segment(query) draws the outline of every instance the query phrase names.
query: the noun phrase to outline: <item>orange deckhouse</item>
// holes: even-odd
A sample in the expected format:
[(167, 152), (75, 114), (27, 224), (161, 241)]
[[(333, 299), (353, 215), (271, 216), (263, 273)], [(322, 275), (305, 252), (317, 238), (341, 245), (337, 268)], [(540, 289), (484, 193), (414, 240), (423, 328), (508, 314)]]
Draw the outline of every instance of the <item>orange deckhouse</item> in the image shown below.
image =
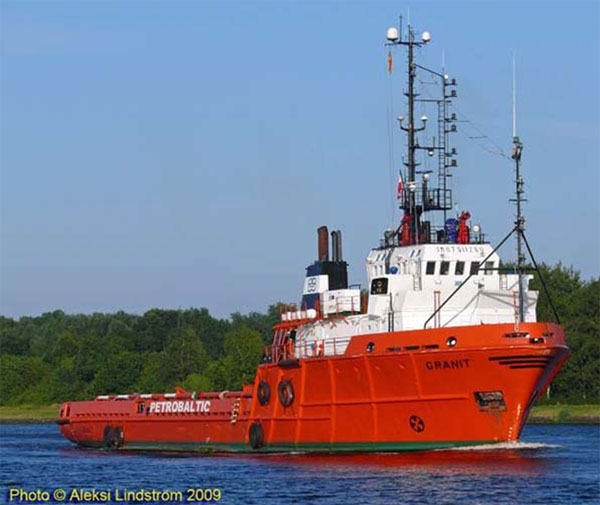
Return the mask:
[[(396, 194), (404, 216), (397, 229), (386, 230), (379, 246), (371, 250), (366, 260), (368, 290), (348, 283), (347, 263), (343, 260), (341, 232), (318, 229), (318, 259), (308, 267), (300, 306), (283, 309), (272, 343), (257, 370), (255, 380), (240, 391), (212, 392), (189, 392), (179, 388), (173, 393), (125, 394), (62, 404), (58, 424), (63, 435), (79, 445), (124, 450), (150, 450), (272, 452), (293, 451), (393, 451), (420, 450), (517, 440), (534, 401), (542, 394), (569, 355), (562, 327), (550, 322), (536, 322), (537, 292), (529, 290), (530, 270), (525, 267), (525, 250), (536, 264), (525, 236), (521, 209), (523, 182), (520, 171), (522, 145), (515, 132), (513, 141), (517, 218), (510, 233), (493, 249), (467, 211), (456, 214), (447, 180), (457, 160), (449, 141), (456, 129), (456, 114), (451, 113), (457, 81), (414, 62), (414, 48), (428, 44), (431, 35), (426, 31), (418, 40), (410, 25), (403, 36), (397, 28), (387, 30), (390, 72), (392, 49), (402, 46), (408, 51), (407, 112), (397, 120), (407, 137), (407, 151)], [(426, 72), (441, 84), (438, 98), (419, 100), (416, 88), (417, 72)], [(517, 240), (517, 263), (512, 270), (502, 269), (497, 251), (513, 234)], [(436, 137), (427, 137), (427, 116), (416, 122), (414, 108), (418, 100), (437, 111)], [(424, 156), (435, 160), (437, 171), (417, 170)]]

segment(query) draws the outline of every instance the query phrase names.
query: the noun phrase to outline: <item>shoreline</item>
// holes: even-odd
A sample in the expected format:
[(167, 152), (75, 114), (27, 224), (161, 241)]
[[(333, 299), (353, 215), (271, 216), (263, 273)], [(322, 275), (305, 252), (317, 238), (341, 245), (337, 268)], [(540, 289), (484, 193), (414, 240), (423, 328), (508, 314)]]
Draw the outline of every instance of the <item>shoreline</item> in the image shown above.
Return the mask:
[[(591, 405), (542, 405), (533, 407), (528, 419), (527, 424), (600, 424), (600, 404), (593, 404)], [(36, 423), (54, 423), (58, 418), (59, 404), (46, 406), (30, 406), (30, 405), (11, 407), (7, 406), (0, 406), (0, 424), (15, 423), (31, 424)]]
[(596, 404), (589, 404), (585, 405), (538, 405), (533, 407), (526, 424), (600, 424), (600, 405)]

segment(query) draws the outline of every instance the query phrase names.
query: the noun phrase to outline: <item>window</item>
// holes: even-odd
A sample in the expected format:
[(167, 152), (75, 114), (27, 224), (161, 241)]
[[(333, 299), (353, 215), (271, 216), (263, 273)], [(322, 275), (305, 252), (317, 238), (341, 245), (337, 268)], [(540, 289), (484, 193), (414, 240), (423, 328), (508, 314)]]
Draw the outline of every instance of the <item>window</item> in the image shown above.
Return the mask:
[(435, 271), (435, 262), (433, 261), (428, 261), (426, 267), (426, 274), (429, 275), (434, 275)]
[(489, 261), (485, 263), (485, 267), (484, 272), (485, 270), (485, 275), (492, 275), (494, 270), (494, 263), (493, 261)]
[(386, 294), (388, 290), (388, 278), (377, 278), (372, 280), (370, 294), (375, 295)]
[(446, 261), (442, 261), (441, 263), (440, 272), (441, 275), (448, 275), (450, 267), (450, 262)]
[(479, 266), (480, 266), (479, 262), (471, 262), (470, 271), (470, 275), (476, 275), (478, 274)]
[(464, 270), (465, 262), (463, 261), (457, 261), (455, 269), (455, 275), (462, 275), (464, 274)]

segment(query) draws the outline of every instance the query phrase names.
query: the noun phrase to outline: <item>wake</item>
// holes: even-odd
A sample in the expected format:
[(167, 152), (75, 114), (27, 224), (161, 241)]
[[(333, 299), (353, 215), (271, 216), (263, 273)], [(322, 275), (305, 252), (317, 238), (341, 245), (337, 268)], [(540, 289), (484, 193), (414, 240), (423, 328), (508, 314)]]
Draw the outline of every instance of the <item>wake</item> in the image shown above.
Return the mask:
[(512, 451), (533, 450), (554, 449), (562, 447), (560, 445), (544, 443), (516, 441), (512, 442), (506, 442), (459, 447), (447, 449), (445, 450), (456, 451), (497, 451), (510, 450)]

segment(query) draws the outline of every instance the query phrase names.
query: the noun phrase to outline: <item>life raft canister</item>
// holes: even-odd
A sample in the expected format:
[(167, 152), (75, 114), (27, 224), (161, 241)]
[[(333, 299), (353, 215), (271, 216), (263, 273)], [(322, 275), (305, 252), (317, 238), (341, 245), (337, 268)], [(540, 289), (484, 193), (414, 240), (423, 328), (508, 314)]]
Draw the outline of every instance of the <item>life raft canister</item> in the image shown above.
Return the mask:
[(293, 403), (294, 397), (294, 390), (292, 385), (290, 381), (282, 380), (279, 384), (278, 389), (278, 393), (279, 399), (281, 403), (284, 407), (289, 407)]
[(258, 449), (262, 447), (264, 443), (264, 435), (261, 423), (255, 420), (251, 425), (249, 431), (249, 438), (250, 446), (254, 449)]
[(260, 405), (264, 406), (268, 404), (270, 400), (270, 386), (266, 381), (262, 380), (259, 383), (257, 390), (257, 395)]

